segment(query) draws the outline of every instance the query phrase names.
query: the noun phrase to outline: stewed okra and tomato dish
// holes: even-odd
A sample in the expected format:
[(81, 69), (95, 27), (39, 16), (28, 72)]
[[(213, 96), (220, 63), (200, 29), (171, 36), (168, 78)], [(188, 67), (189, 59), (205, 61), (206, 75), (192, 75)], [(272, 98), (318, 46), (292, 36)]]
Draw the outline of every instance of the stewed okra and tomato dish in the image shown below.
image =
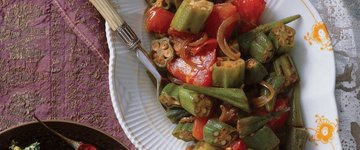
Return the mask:
[(149, 54), (160, 72), (169, 82), (163, 86), (159, 100), (166, 112), (168, 119), (176, 125), (171, 134), (175, 137), (186, 142), (194, 141), (186, 148), (196, 150), (215, 150), (219, 149), (234, 150), (244, 150), (249, 149), (262, 150), (285, 149), (304, 149), (308, 134), (304, 126), (300, 105), (299, 76), (289, 52), (294, 48), (296, 30), (286, 24), (299, 19), (300, 15), (290, 16), (276, 21), (263, 24), (259, 24), (259, 19), (266, 6), (266, 1), (260, 0), (148, 0), (149, 7), (146, 11), (146, 30), (152, 34), (151, 50)]

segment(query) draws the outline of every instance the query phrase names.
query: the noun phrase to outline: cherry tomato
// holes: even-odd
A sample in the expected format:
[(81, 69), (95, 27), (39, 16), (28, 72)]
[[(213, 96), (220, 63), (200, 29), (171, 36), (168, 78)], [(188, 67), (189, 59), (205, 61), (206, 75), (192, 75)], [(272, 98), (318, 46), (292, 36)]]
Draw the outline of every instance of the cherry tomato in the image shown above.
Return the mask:
[(260, 18), (265, 8), (266, 2), (263, 0), (233, 0), (232, 2), (236, 7), (242, 21), (253, 26), (257, 26), (259, 22), (259, 18)]
[(194, 121), (193, 131), (192, 135), (193, 133), (194, 138), (200, 141), (204, 140), (203, 139), (203, 129), (206, 124), (208, 120), (209, 119), (205, 117), (199, 118), (196, 117)]
[(174, 14), (162, 8), (158, 7), (153, 7), (146, 12), (147, 19), (146, 20), (146, 27), (147, 31), (152, 32), (163, 34), (167, 32), (170, 27), (171, 22), (174, 16)]
[[(212, 84), (212, 78), (211, 80), (212, 73), (210, 68), (216, 61), (216, 49), (212, 49), (214, 50), (203, 51), (194, 56), (192, 56), (186, 60), (182, 59), (184, 58), (177, 58), (172, 60), (167, 66), (168, 71), (175, 77), (183, 81), (184, 82), (200, 86), (211, 86)], [(192, 64), (187, 63), (187, 62), (191, 62)]]
[(230, 145), (231, 149), (232, 150), (247, 150), (247, 147), (245, 143), (240, 139), (235, 141)]
[[(216, 38), (217, 33), (221, 23), (229, 17), (237, 13), (237, 7), (230, 3), (220, 3), (222, 4), (218, 4), (214, 5), (213, 9), (205, 24), (205, 32), (211, 37)], [(227, 38), (230, 37), (236, 25), (236, 23), (234, 23), (227, 28), (224, 34), (226, 39)]]
[[(276, 118), (272, 120), (268, 123), (269, 127), (275, 132), (279, 131), (285, 124), (289, 116), (289, 112), (285, 112), (285, 113)], [(274, 111), (277, 112), (281, 110), (285, 109), (289, 107), (289, 102), (288, 98), (278, 98), (276, 102), (274, 107)]]

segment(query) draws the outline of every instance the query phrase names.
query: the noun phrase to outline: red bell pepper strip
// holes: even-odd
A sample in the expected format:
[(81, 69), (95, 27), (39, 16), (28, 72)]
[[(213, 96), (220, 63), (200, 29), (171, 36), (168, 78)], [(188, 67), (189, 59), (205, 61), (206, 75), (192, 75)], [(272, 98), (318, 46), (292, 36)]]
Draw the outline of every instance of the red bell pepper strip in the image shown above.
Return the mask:
[(170, 28), (170, 24), (174, 16), (174, 14), (162, 8), (158, 7), (152, 7), (154, 8), (150, 8), (146, 13), (146, 27), (147, 31), (152, 32), (163, 34), (167, 33), (169, 28)]
[(240, 138), (239, 140), (235, 140), (230, 146), (230, 148), (225, 149), (227, 150), (247, 150), (247, 146), (246, 145)]
[(232, 3), (233, 4), (237, 7), (237, 10), (240, 16), (240, 17), (247, 28), (249, 28), (256, 27), (259, 23), (259, 19), (261, 16), (265, 8), (266, 2), (263, 0), (233, 0)]
[[(172, 60), (167, 66), (168, 71), (175, 77), (187, 83), (196, 85), (201, 86), (211, 86), (212, 84), (212, 78), (211, 80), (212, 73), (210, 68), (216, 61), (216, 49), (212, 49), (214, 50), (203, 51), (194, 56), (189, 57), (186, 61), (182, 58), (177, 58)], [(196, 66), (186, 63), (188, 61), (192, 63)]]
[[(230, 3), (220, 3), (222, 4), (218, 4), (214, 5), (213, 9), (205, 24), (205, 32), (210, 36), (208, 37), (216, 38), (217, 33), (220, 26), (223, 21), (229, 17), (237, 13), (237, 7)], [(225, 38), (229, 38), (231, 35), (231, 34), (236, 26), (236, 23), (233, 23), (233, 24), (229, 26), (230, 27), (226, 29), (225, 34)]]
[(204, 127), (208, 120), (208, 118), (204, 117), (202, 118), (195, 118), (194, 123), (193, 129), (193, 133), (192, 133), (195, 139), (199, 140), (200, 141), (204, 140), (203, 139), (203, 131)]

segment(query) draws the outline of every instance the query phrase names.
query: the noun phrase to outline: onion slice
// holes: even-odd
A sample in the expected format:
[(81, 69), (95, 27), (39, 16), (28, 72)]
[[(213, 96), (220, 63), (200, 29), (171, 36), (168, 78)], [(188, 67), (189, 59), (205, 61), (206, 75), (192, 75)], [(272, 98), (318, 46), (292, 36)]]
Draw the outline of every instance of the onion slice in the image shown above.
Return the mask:
[(188, 44), (188, 46), (195, 47), (200, 45), (205, 42), (208, 38), (207, 34), (205, 32), (204, 35), (200, 38), (197, 40), (193, 42)]
[(268, 83), (264, 81), (261, 81), (259, 84), (268, 89), (270, 94), (267, 96), (263, 95), (259, 97), (255, 98), (251, 100), (252, 104), (255, 108), (259, 108), (264, 106), (265, 105), (274, 98), (276, 93), (273, 87)]
[(237, 51), (230, 48), (224, 36), (225, 31), (229, 26), (235, 22), (240, 20), (240, 18), (238, 14), (234, 14), (236, 15), (233, 15), (223, 21), (220, 26), (217, 33), (217, 41), (222, 52), (228, 57), (233, 60), (236, 60), (240, 58), (241, 54), (241, 53)]

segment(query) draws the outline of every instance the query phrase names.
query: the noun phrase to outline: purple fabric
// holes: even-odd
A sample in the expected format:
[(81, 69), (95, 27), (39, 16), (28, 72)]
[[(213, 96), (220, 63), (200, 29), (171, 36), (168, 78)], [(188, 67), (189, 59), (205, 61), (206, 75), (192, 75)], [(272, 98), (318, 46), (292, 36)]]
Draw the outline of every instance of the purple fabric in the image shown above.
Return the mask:
[(24, 122), (33, 121), (33, 113), (43, 119), (61, 119), (70, 120), (86, 124), (102, 130), (120, 140), (130, 149), (134, 149), (119, 125), (114, 113), (109, 95), (108, 78), (108, 59), (109, 55), (104, 30), (104, 20), (87, 0), (0, 0), (0, 131)]

